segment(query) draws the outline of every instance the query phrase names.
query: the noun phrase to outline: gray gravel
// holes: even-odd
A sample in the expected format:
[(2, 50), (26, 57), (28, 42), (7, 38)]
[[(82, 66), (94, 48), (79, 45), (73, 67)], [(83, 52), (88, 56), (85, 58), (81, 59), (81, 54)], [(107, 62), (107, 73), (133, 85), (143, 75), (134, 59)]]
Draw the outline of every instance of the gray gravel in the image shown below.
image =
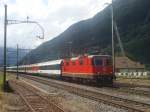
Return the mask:
[(59, 106), (64, 108), (66, 111), (71, 112), (128, 112), (125, 110), (121, 109), (111, 106), (98, 102), (96, 102), (96, 101), (81, 97), (74, 94), (69, 93), (66, 91), (62, 90), (52, 87), (45, 85), (34, 81), (30, 81), (32, 80), (22, 78), (22, 80), (26, 81), (26, 82), (30, 83), (35, 86), (43, 90), (44, 90), (44, 91), (48, 96), (49, 100), (53, 101), (54, 102), (59, 105)]
[(111, 89), (107, 88), (103, 88), (91, 87), (84, 85), (80, 85), (73, 83), (63, 82), (61, 81), (60, 83), (60, 81), (48, 79), (44, 78), (44, 80), (51, 80), (52, 82), (56, 82), (61, 84), (74, 85), (72, 86), (80, 88), (94, 91), (99, 92), (110, 95), (112, 95), (116, 96), (117, 94), (118, 97), (125, 98), (132, 100), (133, 100), (145, 103), (150, 104), (150, 97), (137, 95), (133, 94), (125, 93), (126, 92), (121, 92)]
[(14, 93), (4, 93), (3, 96), (2, 102), (0, 101), (1, 102), (0, 107), (0, 112), (29, 112), (29, 108), (26, 106), (24, 102), (18, 94)]
[(145, 91), (150, 92), (150, 88), (138, 87), (134, 87), (136, 88), (132, 88), (130, 89), (137, 90), (141, 90)]

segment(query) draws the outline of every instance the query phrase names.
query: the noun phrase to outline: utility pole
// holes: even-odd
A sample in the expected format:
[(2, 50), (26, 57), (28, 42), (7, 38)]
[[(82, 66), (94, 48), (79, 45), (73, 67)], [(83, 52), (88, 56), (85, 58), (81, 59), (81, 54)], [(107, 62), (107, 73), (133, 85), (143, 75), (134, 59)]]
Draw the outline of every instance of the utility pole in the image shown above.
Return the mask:
[(18, 70), (18, 65), (19, 67), (18, 58), (19, 52), (18, 43), (17, 46), (17, 75), (16, 79), (19, 79), (18, 75), (19, 77)]
[(4, 71), (3, 78), (3, 82), (4, 92), (6, 88), (6, 65), (7, 67), (6, 63), (7, 65), (6, 61), (7, 62), (6, 58), (6, 54), (7, 42), (7, 25), (13, 24), (17, 24), (26, 23), (35, 24), (40, 28), (42, 32), (42, 36), (36, 36), (40, 39), (44, 39), (44, 29), (38, 22), (34, 21), (29, 21), (28, 19), (30, 18), (27, 17), (27, 21), (15, 20), (8, 20), (7, 17), (7, 6), (6, 3), (4, 7), (5, 7), (5, 11), (4, 24), (4, 60), (3, 73)]
[(3, 87), (4, 91), (6, 88), (6, 61), (7, 63), (6, 58), (6, 46), (7, 42), (6, 44), (7, 38), (7, 5), (5, 5), (5, 11), (4, 24), (4, 68), (3, 81), (3, 85), (4, 89)]
[(114, 41), (114, 17), (113, 4), (113, 0), (112, 0), (111, 9), (111, 14), (112, 18), (111, 16), (112, 20), (111, 23), (112, 21), (112, 58), (113, 70), (113, 74), (115, 78), (115, 54)]

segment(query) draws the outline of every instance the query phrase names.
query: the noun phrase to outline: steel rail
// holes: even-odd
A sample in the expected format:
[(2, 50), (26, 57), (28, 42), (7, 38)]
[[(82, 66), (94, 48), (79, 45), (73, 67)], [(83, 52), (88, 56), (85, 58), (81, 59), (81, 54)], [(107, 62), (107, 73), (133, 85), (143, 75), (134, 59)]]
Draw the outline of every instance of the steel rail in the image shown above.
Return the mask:
[(70, 85), (66, 85), (61, 83), (57, 83), (53, 81), (50, 81), (36, 77), (24, 75), (21, 75), (25, 78), (29, 78), (28, 79), (36, 81), (47, 85), (55, 87), (61, 89), (67, 90), (67, 91), (84, 97), (94, 100), (105, 103), (111, 105), (121, 108), (128, 109), (126, 110), (140, 112), (144, 112), (149, 109), (150, 109), (150, 104), (145, 103), (141, 102), (135, 101), (132, 100), (119, 97), (106, 94), (100, 92), (90, 91), (92, 90), (87, 90), (76, 87), (74, 87)]
[(119, 85), (121, 87), (137, 87), (150, 88), (150, 85), (144, 85), (132, 84), (121, 82), (115, 82), (114, 85), (117, 86)]
[[(40, 109), (44, 111), (46, 110), (47, 112), (51, 112), (55, 111), (60, 112), (65, 112), (64, 110), (57, 105), (49, 101), (43, 96), (37, 93), (37, 90), (33, 87), (31, 88), (28, 84), (28, 88), (26, 83), (26, 86), (24, 83), (20, 82), (18, 83), (14, 81), (9, 81), (10, 84), (21, 97), (32, 112), (38, 112), (39, 109), (40, 111)], [(37, 106), (37, 102), (34, 100), (39, 100), (39, 102)], [(26, 92), (28, 92), (28, 95), (25, 95)], [(33, 102), (32, 100), (31, 96), (32, 98), (33, 96)], [(47, 108), (44, 107), (48, 106), (47, 107)], [(28, 98), (29, 97), (31, 98)], [(43, 105), (44, 104), (46, 105)]]
[[(37, 92), (34, 93), (39, 96), (43, 99), (47, 101), (47, 104), (48, 102), (51, 106), (52, 105), (57, 108), (62, 112), (65, 112), (62, 108), (57, 105), (56, 104), (49, 101), (48, 100), (47, 98), (42, 95), (37, 93)], [(38, 91), (33, 87), (32, 89), (30, 88), (28, 88), (24, 86), (22, 86), (29, 90), (34, 91)]]

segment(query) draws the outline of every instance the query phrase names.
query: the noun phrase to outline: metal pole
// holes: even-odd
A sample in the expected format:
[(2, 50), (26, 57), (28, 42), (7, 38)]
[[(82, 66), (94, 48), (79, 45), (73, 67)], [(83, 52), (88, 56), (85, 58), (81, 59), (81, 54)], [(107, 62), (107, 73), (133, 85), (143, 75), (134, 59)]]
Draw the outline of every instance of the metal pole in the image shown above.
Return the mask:
[(115, 78), (115, 54), (114, 41), (114, 18), (113, 5), (113, 0), (112, 1), (111, 7), (111, 11), (112, 15), (111, 13), (112, 17), (112, 58), (113, 70), (113, 74)]
[(4, 91), (6, 87), (6, 60), (7, 62), (6, 57), (6, 49), (7, 45), (6, 47), (7, 41), (7, 5), (5, 5), (5, 13), (4, 26), (4, 72), (3, 76), (4, 74), (3, 79)]
[(19, 77), (18, 70), (18, 65), (19, 67), (18, 60), (18, 52), (19, 54), (18, 50), (19, 52), (18, 43), (17, 45), (17, 75), (16, 79), (19, 79), (18, 75)]

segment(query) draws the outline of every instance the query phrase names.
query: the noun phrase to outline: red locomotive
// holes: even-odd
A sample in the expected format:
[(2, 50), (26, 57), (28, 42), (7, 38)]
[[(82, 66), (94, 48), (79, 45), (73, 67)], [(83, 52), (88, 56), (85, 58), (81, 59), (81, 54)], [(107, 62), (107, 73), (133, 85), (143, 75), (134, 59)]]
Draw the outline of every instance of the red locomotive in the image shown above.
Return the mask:
[(90, 80), (94, 81), (98, 84), (103, 84), (107, 83), (108, 84), (112, 84), (113, 82), (113, 69), (111, 61), (111, 56), (107, 55), (93, 55), (89, 56), (82, 56), (74, 58), (66, 59), (63, 60), (61, 64), (61, 76), (64, 77), (75, 79), (79, 79)]

